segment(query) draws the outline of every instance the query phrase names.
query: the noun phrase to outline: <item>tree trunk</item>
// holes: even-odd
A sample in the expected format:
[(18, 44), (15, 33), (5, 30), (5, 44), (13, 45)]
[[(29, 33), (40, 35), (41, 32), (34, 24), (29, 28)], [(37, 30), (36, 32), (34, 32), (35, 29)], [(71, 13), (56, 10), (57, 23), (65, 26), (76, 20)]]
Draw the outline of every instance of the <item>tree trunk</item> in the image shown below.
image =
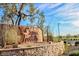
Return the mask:
[(21, 15), (18, 21), (18, 25), (20, 25), (21, 19)]
[(14, 26), (14, 22), (11, 16), (12, 23)]
[(47, 28), (47, 43), (49, 41), (48, 34), (48, 25)]
[(15, 25), (20, 25), (21, 19), (21, 14), (19, 10), (17, 17), (18, 15), (17, 21), (16, 19)]
[(43, 29), (41, 29), (42, 31), (42, 38), (44, 42), (44, 36)]

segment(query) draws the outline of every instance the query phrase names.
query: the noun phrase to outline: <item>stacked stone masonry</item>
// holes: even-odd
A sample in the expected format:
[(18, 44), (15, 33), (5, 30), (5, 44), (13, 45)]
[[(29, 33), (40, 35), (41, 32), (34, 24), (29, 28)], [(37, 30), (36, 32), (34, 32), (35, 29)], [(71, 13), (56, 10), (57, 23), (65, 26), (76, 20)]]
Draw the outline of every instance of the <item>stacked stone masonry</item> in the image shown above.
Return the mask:
[(39, 46), (35, 47), (23, 48), (17, 48), (19, 49), (14, 48), (13, 50), (9, 50), (5, 49), (7, 50), (5, 51), (0, 50), (0, 55), (3, 56), (14, 56), (12, 55), (21, 56), (61, 56), (64, 52), (64, 44), (62, 40), (61, 42), (49, 44), (41, 46), (37, 47)]

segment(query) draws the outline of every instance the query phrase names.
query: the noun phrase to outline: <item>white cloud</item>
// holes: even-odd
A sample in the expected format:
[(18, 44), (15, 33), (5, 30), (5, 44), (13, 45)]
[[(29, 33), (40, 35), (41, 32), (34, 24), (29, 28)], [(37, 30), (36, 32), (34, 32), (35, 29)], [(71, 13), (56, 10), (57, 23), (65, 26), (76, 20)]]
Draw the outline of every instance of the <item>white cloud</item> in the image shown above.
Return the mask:
[[(77, 5), (75, 4), (65, 4), (63, 9), (63, 7), (61, 7), (58, 9), (54, 11), (52, 9), (51, 13), (46, 14), (49, 15), (51, 15), (55, 13), (57, 13), (56, 16), (59, 15), (65, 17), (66, 17), (65, 20), (68, 19), (72, 21), (68, 22), (70, 21), (64, 22), (59, 21), (62, 23), (60, 24), (69, 23), (76, 27), (79, 27), (79, 8), (76, 8)], [(59, 5), (61, 4), (57, 4), (53, 3), (55, 4), (41, 4), (37, 9), (37, 10), (40, 9), (44, 10), (48, 5), (49, 7), (47, 8), (51, 9), (54, 8)], [(62, 18), (62, 20), (63, 20), (63, 19)]]
[(38, 10), (40, 9), (43, 10), (48, 6), (51, 4), (41, 4), (35, 11), (34, 13)]
[(62, 3), (54, 3), (50, 4), (49, 8), (54, 8), (61, 4)]
[[(51, 13), (48, 13), (48, 15), (50, 15), (56, 13), (66, 12), (70, 10), (72, 10), (75, 5), (76, 4), (66, 4), (62, 7), (58, 8), (58, 9), (53, 11), (52, 9)], [(54, 8), (59, 5), (61, 4), (56, 4), (49, 7), (52, 7), (49, 9)]]
[(77, 21), (72, 21), (71, 24), (77, 27), (79, 27), (79, 20), (75, 20)]

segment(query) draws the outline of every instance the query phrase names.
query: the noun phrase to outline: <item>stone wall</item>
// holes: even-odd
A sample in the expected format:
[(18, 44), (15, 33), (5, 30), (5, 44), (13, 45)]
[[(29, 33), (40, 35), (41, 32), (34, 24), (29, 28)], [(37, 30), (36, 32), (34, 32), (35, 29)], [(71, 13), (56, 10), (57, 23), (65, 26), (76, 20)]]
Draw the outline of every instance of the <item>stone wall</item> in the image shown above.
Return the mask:
[[(21, 56), (19, 55), (24, 56), (61, 56), (64, 52), (64, 44), (62, 40), (61, 42), (55, 43), (44, 45), (34, 47), (20, 48), (8, 49), (4, 49), (0, 50), (0, 55), (7, 56), (14, 56), (12, 55)], [(2, 52), (1, 53), (1, 51), (2, 51)], [(5, 53), (5, 51), (6, 51), (6, 52)]]
[[(42, 39), (42, 31), (39, 28), (36, 27), (36, 28), (34, 27), (33, 29), (32, 27), (26, 27), (26, 26), (13, 26), (13, 25), (8, 25), (8, 24), (0, 24), (0, 45), (1, 45), (1, 43), (4, 44), (1, 42), (4, 40), (6, 41), (6, 39), (7, 39), (12, 42), (11, 40), (15, 39), (14, 42), (15, 40), (20, 40), (19, 42), (22, 42), (22, 41), (34, 41), (34, 42), (43, 42), (43, 39)], [(5, 39), (5, 38), (7, 38)], [(35, 35), (35, 36), (34, 35)], [(14, 37), (14, 38), (13, 38)], [(16, 38), (16, 39), (15, 39)]]
[[(45, 45), (43, 44), (43, 45), (41, 44), (41, 46), (35, 46), (35, 47), (31, 47), (30, 45), (29, 47), (25, 47), (25, 48), (10, 48), (10, 49), (0, 49), (0, 55), (23, 55), (24, 56), (25, 55), (25, 56), (58, 56), (58, 55), (62, 55), (64, 53), (64, 44), (63, 41), (55, 43), (53, 41), (52, 44), (46, 44)], [(12, 30), (11, 29), (13, 29), (12, 31), (15, 30), (17, 32), (17, 34), (15, 33), (15, 34), (11, 34), (11, 35), (15, 35), (16, 34), (17, 35), (19, 36), (21, 33), (20, 33), (20, 29), (17, 26), (13, 26), (13, 25), (6, 25), (6, 24), (2, 24), (0, 25), (0, 43), (2, 43), (2, 46), (5, 43), (3, 41), (5, 39), (5, 37), (8, 37), (4, 35), (6, 31)], [(37, 42), (43, 42), (43, 40), (42, 40), (42, 33), (41, 30), (39, 28), (31, 28), (30, 26), (28, 30), (33, 31), (38, 33), (37, 38), (38, 38)], [(15, 37), (14, 37), (15, 40)], [(20, 39), (20, 38), (17, 38)], [(23, 29), (23, 28), (22, 28)], [(11, 33), (12, 33), (12, 32)], [(14, 32), (13, 32), (14, 33)], [(11, 39), (10, 40), (11, 40)], [(3, 42), (3, 43), (2, 42)], [(1, 45), (1, 44), (0, 45)]]
[(24, 36), (30, 40), (35, 40), (36, 38), (36, 42), (43, 42), (42, 32), (40, 28), (36, 27), (29, 27), (23, 26), (19, 26), (20, 32), (21, 30), (22, 35), (26, 35)]

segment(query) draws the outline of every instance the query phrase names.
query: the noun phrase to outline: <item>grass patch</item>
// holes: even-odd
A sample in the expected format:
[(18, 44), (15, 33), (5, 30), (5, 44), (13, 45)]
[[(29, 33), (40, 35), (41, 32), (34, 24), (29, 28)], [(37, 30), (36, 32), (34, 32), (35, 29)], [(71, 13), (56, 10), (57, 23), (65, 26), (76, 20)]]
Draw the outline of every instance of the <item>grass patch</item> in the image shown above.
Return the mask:
[(77, 51), (73, 51), (69, 56), (79, 56), (79, 50), (75, 50)]

